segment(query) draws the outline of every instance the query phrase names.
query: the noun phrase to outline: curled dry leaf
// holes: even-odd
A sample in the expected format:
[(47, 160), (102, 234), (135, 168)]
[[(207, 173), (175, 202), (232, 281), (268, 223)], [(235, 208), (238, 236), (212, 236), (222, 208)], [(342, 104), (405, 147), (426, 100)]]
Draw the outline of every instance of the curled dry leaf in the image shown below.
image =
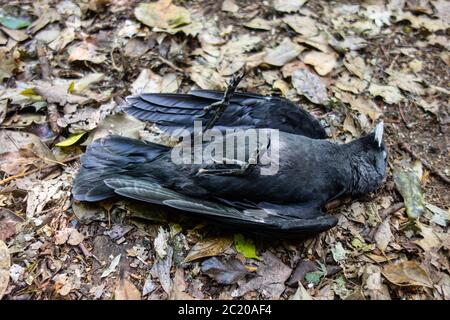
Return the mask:
[(317, 49), (322, 52), (327, 53), (333, 52), (332, 48), (328, 45), (328, 39), (327, 35), (323, 32), (320, 32), (319, 34), (312, 36), (310, 35), (306, 36), (298, 36), (294, 38), (294, 41), (298, 43), (307, 44), (307, 45)]
[(321, 78), (305, 69), (299, 69), (292, 73), (292, 86), (296, 89), (298, 94), (306, 97), (312, 102), (316, 104), (323, 104), (327, 102), (328, 98), (326, 89), (324, 85), (321, 81)]
[(232, 238), (218, 238), (216, 239), (209, 239), (205, 241), (199, 242), (194, 245), (186, 257), (183, 262), (187, 263), (201, 258), (219, 255), (231, 246), (232, 242)]
[(224, 0), (222, 4), (222, 11), (234, 13), (238, 12), (239, 8), (239, 6), (232, 0)]
[(35, 93), (41, 96), (49, 103), (56, 103), (63, 106), (67, 104), (75, 104), (82, 105), (86, 103), (90, 100), (89, 98), (69, 93), (68, 92), (68, 86), (64, 85), (55, 85), (42, 81), (36, 81), (34, 88)]
[(408, 261), (403, 261), (399, 263), (395, 264), (389, 264), (384, 266), (382, 270), (383, 276), (392, 283), (399, 286), (422, 286), (432, 288), (433, 284), (426, 270), (415, 261), (413, 259)]
[(381, 268), (375, 265), (368, 264), (364, 269), (363, 276), (362, 274), (363, 284), (364, 284), (363, 288), (365, 295), (369, 297), (373, 300), (391, 300), (388, 288), (383, 282), (381, 275)]
[(32, 166), (38, 166), (46, 163), (45, 159), (53, 160), (55, 159), (53, 155), (46, 145), (35, 135), (30, 133), (8, 130), (0, 130), (0, 143), (1, 147), (0, 156), (0, 170), (12, 175), (17, 174), (26, 170)]
[(372, 100), (368, 100), (361, 96), (356, 97), (352, 95), (345, 92), (335, 92), (336, 97), (342, 101), (349, 104), (352, 109), (368, 117), (374, 121), (378, 119), (382, 115), (382, 111), (378, 107)]
[(411, 74), (398, 71), (390, 70), (386, 71), (389, 75), (388, 81), (389, 85), (398, 87), (402, 90), (418, 95), (423, 95), (425, 92), (425, 90), (421, 83), (423, 80)]

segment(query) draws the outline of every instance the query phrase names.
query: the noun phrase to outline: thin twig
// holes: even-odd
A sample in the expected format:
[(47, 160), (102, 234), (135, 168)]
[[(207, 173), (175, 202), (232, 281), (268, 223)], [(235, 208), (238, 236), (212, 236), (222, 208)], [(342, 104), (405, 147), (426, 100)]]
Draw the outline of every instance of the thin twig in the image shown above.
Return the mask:
[(181, 68), (177, 66), (170, 61), (166, 59), (159, 55), (158, 54), (158, 59), (162, 61), (163, 63), (167, 65), (173, 69), (182, 73), (186, 72)]
[(0, 181), (0, 185), (6, 184), (7, 183), (13, 180), (27, 176), (31, 174), (36, 173), (42, 170), (46, 170), (57, 166), (63, 164), (73, 161), (78, 159), (81, 155), (76, 155), (62, 160), (61, 163), (60, 163), (49, 165), (43, 168), (38, 168), (25, 172), (23, 172), (13, 176), (11, 176)]
[(423, 165), (432, 173), (439, 178), (444, 182), (448, 184), (450, 184), (450, 179), (440, 171), (439, 170), (435, 168), (424, 159), (414, 152), (406, 143), (403, 142), (399, 144), (400, 149), (401, 149), (407, 152), (414, 158), (422, 162)]
[(399, 202), (381, 211), (379, 215), (381, 219), (382, 220), (384, 221), (387, 217), (393, 214), (403, 208), (404, 208), (404, 204), (403, 202)]

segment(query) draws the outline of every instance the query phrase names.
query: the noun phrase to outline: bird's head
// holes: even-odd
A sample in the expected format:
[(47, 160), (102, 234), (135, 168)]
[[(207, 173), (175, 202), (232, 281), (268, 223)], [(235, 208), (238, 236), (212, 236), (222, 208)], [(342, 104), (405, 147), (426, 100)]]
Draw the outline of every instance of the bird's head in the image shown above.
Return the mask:
[(388, 156), (386, 147), (383, 140), (384, 124), (380, 121), (371, 133), (354, 141), (349, 144), (350, 149), (353, 174), (353, 193), (360, 194), (375, 191), (381, 184), (385, 176)]

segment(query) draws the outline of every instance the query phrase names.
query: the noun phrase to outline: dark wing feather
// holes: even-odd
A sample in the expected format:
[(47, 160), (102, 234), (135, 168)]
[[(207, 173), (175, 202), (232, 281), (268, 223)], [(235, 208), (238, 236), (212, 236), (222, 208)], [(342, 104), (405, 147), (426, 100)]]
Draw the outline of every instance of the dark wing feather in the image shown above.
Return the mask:
[(284, 214), (287, 210), (289, 212), (299, 209), (298, 205), (285, 205), (276, 209), (274, 207), (266, 208), (262, 206), (255, 209), (241, 210), (232, 206), (216, 202), (189, 197), (172, 190), (163, 187), (154, 182), (137, 181), (133, 179), (114, 178), (116, 179), (106, 179), (105, 184), (112, 189), (119, 195), (146, 202), (167, 206), (185, 212), (193, 213), (195, 217), (209, 218), (217, 222), (224, 223), (235, 227), (249, 229), (255, 232), (262, 233), (266, 231), (299, 237), (327, 230), (332, 227), (337, 223), (337, 219), (333, 216), (325, 215), (319, 210), (310, 213), (306, 216), (302, 217), (298, 213), (296, 217)]
[[(229, 105), (217, 122), (215, 128), (220, 130), (233, 129), (264, 128), (278, 129), (282, 131), (307, 136), (311, 138), (320, 139), (326, 138), (326, 134), (319, 122), (306, 111), (285, 99), (276, 97), (269, 97), (251, 93), (236, 93), (231, 97)], [(211, 119), (212, 113), (205, 114), (204, 108), (213, 103), (219, 101), (223, 98), (223, 92), (210, 90), (195, 90), (187, 94), (153, 93), (127, 97), (124, 109), (127, 113), (139, 119), (155, 123), (164, 131), (171, 134), (178, 129), (184, 129), (192, 134), (194, 121), (200, 121), (204, 125)]]

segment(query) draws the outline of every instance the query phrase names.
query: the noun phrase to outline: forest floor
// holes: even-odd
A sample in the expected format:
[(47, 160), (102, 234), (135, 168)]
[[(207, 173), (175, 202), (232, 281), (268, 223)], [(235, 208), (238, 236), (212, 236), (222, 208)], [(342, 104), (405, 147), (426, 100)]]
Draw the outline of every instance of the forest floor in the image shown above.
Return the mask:
[[(450, 299), (449, 233), (449, 107), (450, 59), (449, 48), (450, 4), (446, 0), (432, 1), (320, 1), (274, 0), (263, 1), (225, 0), (140, 2), (128, 0), (41, 1), (0, 1), (0, 215), (0, 299), (284, 299)], [(113, 133), (144, 139), (154, 136), (151, 126), (119, 112), (124, 96), (141, 92), (187, 92), (192, 89), (224, 89), (230, 76), (245, 64), (249, 71), (238, 90), (286, 97), (317, 116), (325, 127), (331, 141), (348, 142), (368, 132), (382, 119), (385, 125), (384, 138), (389, 151), (389, 166), (386, 181), (378, 191), (358, 199), (348, 199), (328, 210), (339, 217), (338, 226), (309, 240), (263, 240), (248, 234), (234, 234), (179, 215), (170, 216), (161, 208), (120, 199), (87, 205), (72, 200), (71, 185), (79, 166), (79, 158), (91, 140)]]

